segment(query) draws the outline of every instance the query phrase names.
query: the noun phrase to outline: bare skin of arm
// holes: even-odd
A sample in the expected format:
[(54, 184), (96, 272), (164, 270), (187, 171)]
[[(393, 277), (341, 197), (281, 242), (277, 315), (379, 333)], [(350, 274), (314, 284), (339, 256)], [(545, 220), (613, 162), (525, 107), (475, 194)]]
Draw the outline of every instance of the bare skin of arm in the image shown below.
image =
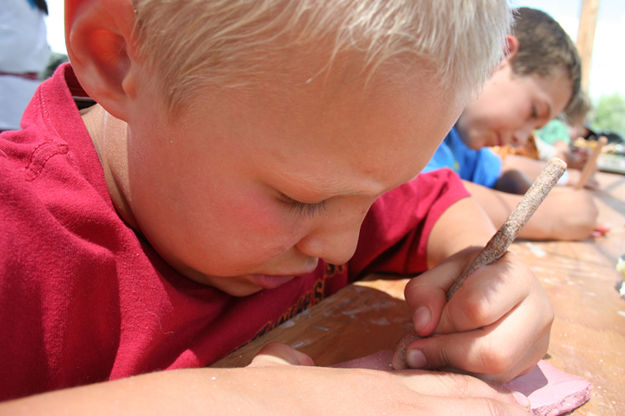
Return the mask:
[[(536, 160), (526, 157), (514, 155), (507, 155), (503, 163), (503, 172), (515, 170), (521, 172), (528, 177), (530, 181), (535, 180), (547, 163), (540, 160)], [(578, 183), (581, 176), (581, 171), (577, 169), (568, 169), (568, 181), (567, 185), (573, 186)], [(591, 176), (587, 181), (585, 187), (591, 189), (598, 189), (598, 182)]]
[(427, 255), (428, 267), (432, 268), (451, 256), (468, 247), (483, 247), (496, 232), (496, 227), (474, 197), (461, 199), (447, 209), (436, 222), (430, 234), (427, 247)]
[[(582, 240), (589, 237), (597, 225), (597, 218), (598, 212), (592, 196), (587, 190), (575, 190), (569, 187), (556, 187), (550, 193), (519, 234), (519, 238), (539, 240)], [(500, 227), (523, 196), (505, 193), (466, 181), (464, 181), (465, 186), (486, 212), (496, 227)]]
[[(265, 347), (248, 367), (229, 369), (194, 369), (159, 372), (113, 381), (37, 395), (0, 404), (0, 413), (16, 415), (82, 415), (139, 414), (162, 415), (178, 414), (193, 415), (229, 415), (233, 414), (252, 415), (331, 414), (335, 415), (376, 414), (412, 415), (417, 414), (448, 415), (529, 415), (527, 408), (520, 405), (511, 393), (491, 386), (478, 379), (466, 375), (410, 370), (394, 373), (372, 370), (342, 369), (314, 367), (309, 357), (283, 344), (272, 344)], [(337, 391), (341, 391), (341, 400), (327, 400), (335, 396)]]

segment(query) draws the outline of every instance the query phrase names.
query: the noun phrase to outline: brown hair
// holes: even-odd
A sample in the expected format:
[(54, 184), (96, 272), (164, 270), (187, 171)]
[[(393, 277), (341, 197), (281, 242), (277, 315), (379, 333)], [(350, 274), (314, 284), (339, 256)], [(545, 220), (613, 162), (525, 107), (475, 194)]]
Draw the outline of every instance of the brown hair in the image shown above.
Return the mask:
[(566, 123), (571, 126), (583, 125), (589, 112), (592, 110), (592, 105), (589, 95), (581, 88), (573, 98), (563, 113), (563, 117)]
[(532, 8), (523, 7), (513, 10), (513, 21), (511, 33), (519, 40), (519, 50), (512, 59), (512, 68), (515, 74), (524, 75), (538, 75), (544, 77), (552, 75), (558, 70), (563, 70), (570, 80), (572, 85), (571, 97), (566, 109), (573, 104), (574, 98), (579, 94), (581, 79), (581, 61), (575, 45), (559, 23), (546, 13)]

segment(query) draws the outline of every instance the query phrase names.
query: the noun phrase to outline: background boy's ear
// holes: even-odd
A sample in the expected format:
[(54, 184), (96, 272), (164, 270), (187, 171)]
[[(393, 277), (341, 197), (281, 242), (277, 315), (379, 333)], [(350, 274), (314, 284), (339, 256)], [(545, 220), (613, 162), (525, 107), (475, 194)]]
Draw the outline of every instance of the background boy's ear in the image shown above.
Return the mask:
[(517, 53), (519, 49), (519, 40), (514, 36), (510, 34), (505, 36), (505, 44), (504, 57), (499, 64), (496, 69), (497, 70), (501, 69), (505, 66), (510, 64), (511, 61)]
[(136, 83), (131, 71), (134, 53), (131, 37), (134, 23), (134, 12), (131, 0), (65, 0), (65, 34), (68, 54), (76, 75), (85, 91), (111, 114), (125, 120), (129, 101), (135, 94)]
[(505, 36), (506, 48), (505, 55), (508, 60), (512, 59), (517, 53), (519, 49), (519, 42), (518, 38), (512, 35), (509, 34)]

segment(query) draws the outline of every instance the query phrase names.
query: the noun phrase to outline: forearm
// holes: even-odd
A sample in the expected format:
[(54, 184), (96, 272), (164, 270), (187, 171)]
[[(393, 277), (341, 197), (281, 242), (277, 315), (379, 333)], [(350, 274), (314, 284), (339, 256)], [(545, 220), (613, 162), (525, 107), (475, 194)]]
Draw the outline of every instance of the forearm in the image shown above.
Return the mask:
[[(262, 356), (257, 356), (250, 366), (243, 368), (221, 369), (206, 368), (159, 372), (108, 382), (43, 394), (0, 404), (0, 413), (15, 415), (132, 415), (168, 415), (173, 414), (196, 415), (268, 415), (277, 416), (299, 414), (381, 414), (391, 409), (396, 414), (409, 414), (420, 408), (424, 414), (439, 415), (455, 415), (461, 412), (468, 415), (502, 414), (526, 415), (526, 409), (518, 405), (512, 394), (501, 392), (473, 377), (440, 373), (418, 372), (406, 383), (406, 373), (391, 374), (385, 371), (312, 367), (295, 363), (288, 357), (303, 354), (283, 344), (275, 345)], [(338, 391), (342, 391), (340, 400), (327, 400)], [(463, 389), (455, 388), (456, 383)]]
[(430, 234), (427, 246), (427, 260), (430, 269), (452, 255), (470, 246), (484, 246), (496, 231), (495, 227), (477, 201), (471, 197), (467, 197), (456, 202), (447, 209), (436, 222)]
[[(522, 199), (522, 195), (511, 194), (499, 191), (469, 182), (465, 182), (465, 186), (486, 212), (490, 219), (497, 228), (501, 227), (512, 211), (520, 201)], [(551, 236), (550, 224), (541, 220), (548, 217), (548, 213), (542, 215), (537, 212), (528, 222), (519, 233), (519, 238), (542, 239), (547, 239)]]
[[(228, 403), (228, 391), (224, 386), (228, 374), (226, 370), (186, 370), (159, 372), (108, 382), (50, 392), (3, 403), (0, 404), (0, 413), (15, 415), (82, 415), (145, 414), (157, 415), (162, 414), (205, 414), (209, 408), (212, 415), (227, 414), (226, 407), (219, 412), (219, 404)], [(225, 400), (215, 401), (217, 394)], [(221, 383), (213, 383), (218, 376)]]
[[(545, 161), (531, 159), (523, 156), (510, 155), (504, 160), (503, 171), (511, 171), (515, 170), (523, 173), (529, 180), (529, 184), (537, 178), (546, 165)], [(569, 166), (569, 168), (559, 184), (566, 185), (576, 185), (580, 178), (581, 172), (577, 169), (581, 166)], [(566, 158), (564, 154), (558, 156), (569, 163), (569, 158)], [(591, 188), (597, 188), (596, 184), (593, 183)]]
[[(583, 191), (574, 191), (569, 188), (556, 189), (551, 192), (520, 232), (518, 238), (541, 240), (580, 240), (588, 237), (596, 225), (597, 211), (591, 196)], [(504, 193), (469, 182), (465, 182), (465, 186), (486, 212), (493, 223), (498, 228), (503, 224), (512, 211), (520, 202), (522, 195)]]
[(512, 170), (517, 170), (524, 173), (531, 181), (535, 180), (546, 165), (546, 162), (540, 160), (536, 160), (523, 156), (512, 155), (508, 155), (503, 162), (503, 171)]

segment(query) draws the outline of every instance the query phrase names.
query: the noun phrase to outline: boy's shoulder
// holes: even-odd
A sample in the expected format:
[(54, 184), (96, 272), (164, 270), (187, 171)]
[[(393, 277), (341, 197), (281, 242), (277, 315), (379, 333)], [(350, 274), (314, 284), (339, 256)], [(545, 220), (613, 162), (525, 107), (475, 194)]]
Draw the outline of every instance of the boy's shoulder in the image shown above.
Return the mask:
[(500, 175), (502, 167), (502, 159), (489, 148), (483, 148), (476, 150), (471, 148), (466, 145), (456, 128), (452, 128), (439, 148), (435, 155), (444, 153), (449, 167), (454, 169), (462, 179), (470, 181), (488, 187), (492, 187)]
[(76, 80), (69, 65), (62, 65), (52, 77), (42, 83), (33, 96), (22, 117), (22, 129), (4, 132), (0, 137), (0, 150), (4, 156), (2, 164), (6, 174), (5, 181), (9, 176), (14, 186), (21, 182), (21, 186), (30, 188), (34, 192), (48, 193), (51, 188), (57, 188), (56, 193), (68, 188), (80, 177), (96, 186), (105, 185), (103, 173), (98, 157), (90, 137), (83, 122), (77, 105), (74, 99), (74, 94), (78, 94), (81, 102), (85, 102), (88, 98)]
[[(103, 227), (114, 222), (121, 223), (110, 201), (102, 168), (99, 159), (72, 97), (72, 93), (65, 79), (70, 67), (59, 69), (52, 78), (44, 82), (35, 93), (22, 118), (22, 130), (8, 131), (0, 134), (0, 193), (4, 196), (0, 201), (0, 227), (3, 231), (3, 237), (8, 246), (2, 248), (5, 252), (3, 266), (9, 256), (27, 262), (38, 257), (43, 264), (60, 260), (64, 253), (71, 257), (72, 253), (58, 248), (73, 235), (80, 235), (88, 240), (89, 235), (95, 235), (99, 232), (93, 228), (97, 223)], [(33, 267), (32, 274), (39, 267)]]

